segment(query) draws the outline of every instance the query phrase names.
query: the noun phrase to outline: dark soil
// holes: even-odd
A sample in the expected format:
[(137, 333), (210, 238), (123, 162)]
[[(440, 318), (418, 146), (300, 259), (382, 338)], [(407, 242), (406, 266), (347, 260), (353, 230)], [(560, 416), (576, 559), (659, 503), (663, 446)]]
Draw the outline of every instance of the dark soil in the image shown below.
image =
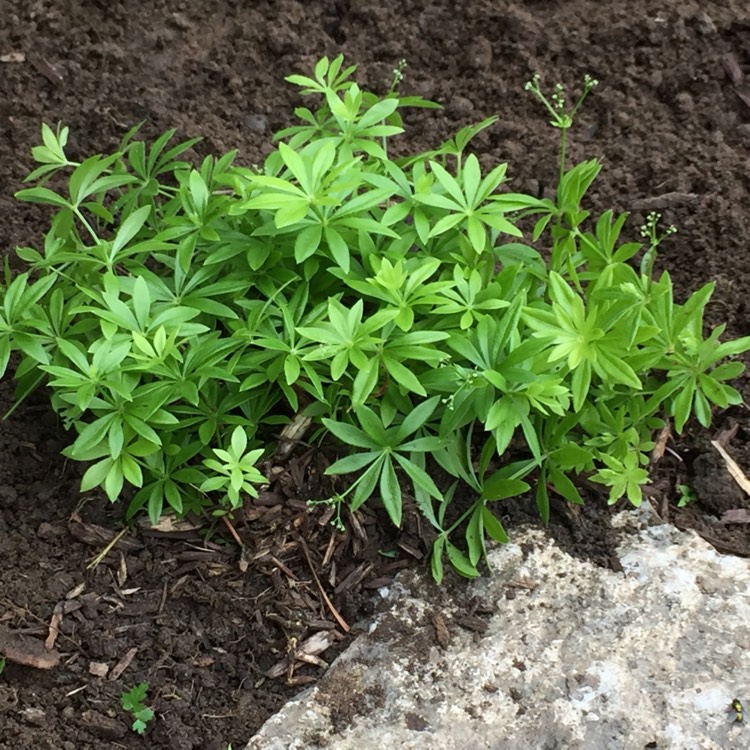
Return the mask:
[[(111, 150), (129, 128), (144, 119), (146, 137), (176, 126), (181, 136), (203, 136), (196, 156), (238, 148), (242, 163), (258, 163), (270, 149), (270, 134), (291, 123), (299, 98), (282, 76), (309, 69), (321, 55), (342, 52), (359, 67), (359, 83), (378, 92), (387, 89), (399, 58), (409, 61), (403, 90), (439, 101), (445, 110), (409, 113), (402, 151), (433, 148), (463, 125), (499, 112), (501, 122), (476, 138), (475, 147), (485, 164), (508, 161), (516, 189), (542, 195), (556, 179), (556, 134), (522, 85), (537, 71), (546, 83), (578, 84), (586, 72), (600, 81), (571, 137), (570, 159), (602, 156), (606, 166), (592, 194), (592, 209), (632, 210), (632, 237), (649, 210), (659, 210), (680, 232), (664, 246), (659, 265), (670, 270), (682, 297), (711, 279), (717, 283), (708, 322), (728, 322), (727, 335), (750, 335), (750, 254), (747, 249), (750, 123), (747, 87), (724, 57), (733, 54), (741, 72), (750, 70), (750, 8), (745, 1), (633, 0), (496, 0), (264, 1), (132, 0), (126, 3), (97, 1), (0, 0), (0, 248), (12, 257), (14, 245), (38, 244), (45, 226), (45, 211), (14, 202), (13, 194), (31, 168), (30, 147), (38, 142), (41, 121), (66, 123), (71, 129), (71, 152), (78, 156)], [(242, 559), (227, 526), (149, 532), (143, 528), (127, 535), (95, 566), (89, 565), (120, 529), (120, 510), (95, 496), (82, 503), (76, 488), (81, 473), (58, 455), (66, 439), (40, 393), (0, 425), (0, 651), (9, 657), (0, 681), (0, 746), (20, 748), (212, 748), (241, 747), (266, 718), (322, 668), (285, 659), (311, 635), (332, 642), (320, 656), (328, 661), (347, 643), (335, 614), (350, 626), (369, 614), (371, 590), (427, 551), (415, 528), (391, 539), (376, 514), (362, 516), (362, 526), (334, 539), (321, 509), (309, 515), (304, 502), (317, 483), (316, 456), (299, 456), (268, 494), (233, 522), (247, 552)], [(738, 492), (704, 434), (697, 431), (675, 443), (655, 468), (649, 498), (663, 517), (705, 535), (722, 552), (749, 555), (750, 525), (718, 523), (724, 511), (748, 507), (748, 498)], [(607, 565), (612, 558), (613, 541), (603, 500), (595, 497), (580, 513), (557, 508), (549, 531), (572, 553)], [(145, 739), (133, 734), (118, 703), (121, 692), (142, 681), (150, 682), (149, 703), (158, 714)], [(750, 470), (750, 421), (744, 407), (717, 416), (717, 427), (739, 426), (724, 446), (740, 465)], [(683, 511), (676, 508), (678, 484), (693, 485), (699, 500)], [(508, 506), (507, 525), (535, 518), (519, 504)], [(1, 411), (11, 404), (12, 382), (0, 384)], [(41, 645), (60, 616), (53, 653)], [(60, 662), (48, 670), (20, 663), (55, 660)], [(380, 548), (400, 553), (394, 559), (377, 554)], [(737, 386), (750, 396), (747, 376)], [(265, 674), (278, 663), (281, 677)]]

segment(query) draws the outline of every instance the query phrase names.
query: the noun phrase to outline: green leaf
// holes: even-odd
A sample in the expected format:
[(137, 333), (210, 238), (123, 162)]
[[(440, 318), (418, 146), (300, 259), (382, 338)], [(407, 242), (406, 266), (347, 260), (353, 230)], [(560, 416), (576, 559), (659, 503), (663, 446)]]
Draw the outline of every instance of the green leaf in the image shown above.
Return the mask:
[(554, 458), (557, 464), (565, 469), (569, 469), (586, 466), (591, 461), (593, 457), (590, 451), (574, 443), (569, 442), (554, 451)]
[(154, 429), (145, 422), (132, 414), (125, 412), (122, 417), (128, 425), (139, 435), (147, 441), (156, 445), (161, 446), (161, 439)]
[(279, 153), (284, 163), (298, 182), (303, 191), (310, 197), (314, 191), (314, 186), (307, 171), (305, 163), (302, 156), (282, 141), (279, 145)]
[(71, 204), (68, 200), (51, 190), (43, 187), (36, 187), (20, 190), (15, 193), (14, 197), (18, 200), (35, 203), (40, 203), (52, 205), (61, 208), (70, 208)]
[(713, 379), (721, 381), (735, 379), (745, 371), (745, 365), (741, 362), (728, 362), (718, 366), (711, 371), (710, 375)]
[(437, 237), (454, 228), (464, 220), (464, 216), (460, 214), (451, 214), (441, 218), (441, 219), (434, 224), (429, 233), (429, 238)]
[[(309, 201), (306, 199), (285, 199), (274, 217), (274, 221), (275, 225), (278, 229), (282, 229), (300, 222), (307, 216), (309, 209)], [(298, 259), (297, 262), (302, 262)]]
[(111, 246), (111, 256), (114, 257), (137, 235), (144, 225), (152, 211), (152, 207), (147, 205), (133, 211), (123, 222), (118, 229)]
[(389, 98), (381, 100), (368, 109), (360, 118), (357, 124), (359, 128), (366, 128), (384, 120), (392, 114), (396, 110), (399, 105), (399, 100), (396, 98)]
[(350, 506), (352, 511), (356, 511), (365, 502), (372, 496), (379, 479), (383, 465), (386, 459), (386, 455), (380, 455), (376, 461), (364, 472), (357, 482), (353, 498)]
[(471, 246), (476, 253), (480, 254), (484, 251), (487, 244), (487, 233), (484, 225), (476, 216), (472, 216), (467, 219), (466, 224), (467, 233)]
[(356, 427), (347, 423), (338, 422), (328, 419), (322, 419), (324, 427), (342, 442), (342, 443), (364, 448), (377, 448), (381, 447), (379, 443), (371, 438), (364, 432)]
[(483, 527), (485, 532), (495, 541), (504, 544), (509, 542), (509, 539), (502, 525), (486, 506), (482, 505), (482, 511)]
[(210, 197), (209, 191), (206, 183), (198, 170), (192, 170), (189, 176), (188, 183), (191, 197), (196, 210), (198, 214), (201, 218), (205, 215)]
[(591, 363), (587, 360), (583, 360), (578, 367), (574, 370), (571, 383), (571, 387), (573, 398), (573, 409), (577, 412), (582, 409), (588, 395), (591, 382)]
[(427, 493), (432, 497), (440, 500), (444, 497), (430, 476), (420, 467), (412, 461), (395, 452), (394, 457), (401, 467), (410, 478), (415, 486)]
[(312, 226), (307, 227), (298, 233), (294, 248), (294, 255), (296, 263), (302, 263), (317, 252), (321, 241), (322, 233), (321, 225), (317, 224)]
[(475, 567), (485, 552), (483, 518), (483, 504), (479, 502), (476, 506), (469, 520), (465, 533), (465, 537), (467, 544), (469, 563)]
[(431, 570), (434, 580), (439, 584), (442, 582), (444, 574), (443, 564), (442, 559), (444, 552), (447, 539), (443, 534), (433, 543), (433, 547), (431, 557)]
[(350, 251), (346, 242), (338, 231), (331, 227), (326, 227), (324, 231), (325, 239), (333, 258), (336, 263), (345, 273), (349, 273), (351, 264)]
[(327, 468), (325, 472), (326, 475), (339, 475), (359, 471), (382, 455), (380, 451), (370, 451), (359, 453), (339, 459)]
[(461, 209), (467, 209), (467, 202), (460, 185), (453, 176), (449, 174), (445, 168), (437, 162), (431, 160), (428, 165), (440, 184), (446, 191), (456, 202)]
[(549, 469), (549, 478), (556, 491), (569, 502), (575, 504), (582, 505), (583, 501), (577, 488), (566, 474), (552, 465)]
[(672, 413), (675, 419), (675, 428), (678, 434), (681, 434), (687, 421), (690, 417), (691, 407), (695, 392), (695, 386), (694, 382), (688, 382), (683, 387), (674, 400), (672, 408)]
[(710, 427), (712, 419), (711, 407), (704, 393), (696, 388), (694, 396), (694, 410), (696, 417), (701, 425), (706, 428)]
[(374, 445), (381, 446), (386, 446), (390, 444), (383, 423), (373, 410), (366, 406), (356, 408), (355, 413), (362, 428)]
[(108, 498), (111, 502), (115, 502), (118, 498), (122, 489), (124, 482), (124, 476), (119, 462), (114, 462), (104, 480), (103, 487)]
[(401, 525), (402, 507), (402, 498), (400, 486), (392, 463), (390, 459), (386, 458), (381, 472), (380, 481), (380, 491), (381, 499), (388, 514), (392, 522), (398, 529)]
[(108, 441), (110, 456), (115, 459), (119, 458), (122, 452), (124, 443), (124, 433), (121, 420), (115, 417), (114, 417), (111, 422), (108, 434)]
[(141, 487), (143, 483), (143, 475), (140, 465), (129, 455), (126, 453), (120, 456), (120, 466), (125, 480), (137, 487)]
[(352, 391), (352, 404), (355, 409), (362, 406), (373, 391), (377, 384), (380, 372), (379, 363), (375, 358), (368, 360), (366, 367), (359, 369), (354, 381)]
[(455, 570), (461, 575), (468, 578), (474, 578), (479, 576), (479, 572), (466, 556), (454, 545), (448, 541), (446, 543), (446, 549), (448, 557)]
[(715, 355), (716, 359), (737, 355), (750, 350), (750, 336), (746, 336), (738, 339), (721, 343), (715, 350)]
[(237, 426), (234, 430), (231, 437), (231, 446), (235, 459), (239, 459), (245, 452), (247, 445), (247, 435), (243, 427)]
[(431, 453), (439, 450), (444, 446), (445, 440), (437, 436), (430, 436), (413, 439), (399, 444), (398, 450), (402, 452), (410, 452)]
[(483, 482), (481, 498), (490, 501), (501, 500), (517, 496), (529, 491), (530, 487), (525, 481), (505, 477), (499, 472), (497, 472)]
[(293, 385), (298, 379), (301, 373), (301, 367), (299, 359), (295, 356), (290, 356), (284, 357), (284, 372), (287, 385)]
[(468, 205), (475, 205), (481, 177), (479, 162), (475, 154), (471, 154), (465, 159), (461, 175)]
[(403, 442), (406, 437), (414, 433), (422, 427), (430, 419), (440, 401), (440, 396), (433, 396), (420, 404), (411, 411), (403, 420), (394, 439), (399, 444)]
[(81, 480), (80, 487), (81, 492), (85, 492), (99, 486), (103, 485), (107, 477), (114, 467), (115, 461), (111, 458), (106, 458), (89, 467), (84, 474)]
[(150, 314), (151, 300), (147, 283), (143, 277), (137, 278), (133, 287), (132, 298), (134, 312), (137, 323), (141, 330), (146, 330)]
[(163, 508), (163, 502), (164, 496), (163, 487), (161, 484), (157, 484), (152, 491), (148, 498), (147, 510), (149, 519), (153, 525), (157, 524), (162, 514)]
[(393, 357), (388, 355), (383, 355), (382, 360), (385, 367), (394, 380), (408, 389), (408, 390), (421, 396), (426, 396), (427, 394), (424, 388), (415, 374), (400, 362)]

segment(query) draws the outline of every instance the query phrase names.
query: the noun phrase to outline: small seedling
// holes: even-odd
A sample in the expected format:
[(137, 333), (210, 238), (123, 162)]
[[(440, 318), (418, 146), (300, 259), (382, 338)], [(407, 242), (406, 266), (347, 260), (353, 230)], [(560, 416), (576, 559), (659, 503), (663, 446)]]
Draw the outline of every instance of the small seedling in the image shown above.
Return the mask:
[(143, 682), (122, 693), (121, 698), (122, 708), (132, 714), (134, 720), (132, 726), (132, 730), (141, 735), (145, 732), (148, 722), (152, 720), (154, 716), (153, 710), (144, 706), (144, 700), (149, 687), (149, 682)]
[(2, 674), (5, 668), (6, 662), (6, 661), (5, 657), (0, 656), (0, 675)]
[(681, 484), (678, 486), (679, 496), (677, 507), (682, 508), (696, 501), (697, 497), (691, 487), (685, 484)]
[(729, 708), (735, 713), (734, 723), (742, 723), (744, 720), (744, 711), (743, 706), (741, 702), (738, 698), (734, 698), (731, 703)]

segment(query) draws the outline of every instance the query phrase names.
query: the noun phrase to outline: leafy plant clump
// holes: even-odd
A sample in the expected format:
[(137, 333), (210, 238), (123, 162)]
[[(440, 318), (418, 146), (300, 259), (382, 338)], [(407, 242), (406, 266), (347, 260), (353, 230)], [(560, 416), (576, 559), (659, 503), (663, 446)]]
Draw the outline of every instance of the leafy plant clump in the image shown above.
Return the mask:
[[(660, 235), (655, 215), (644, 228), (645, 244), (620, 241), (626, 215), (590, 217), (582, 202), (602, 166), (595, 159), (566, 168), (564, 146), (578, 106), (595, 82), (587, 79), (581, 99), (568, 109), (561, 87), (547, 100), (535, 79), (528, 87), (546, 105), (562, 135), (560, 178), (555, 201), (507, 191), (505, 163), (485, 173), (467, 145), (494, 117), (465, 129), (433, 151), (393, 159), (388, 140), (403, 132), (401, 108), (433, 104), (392, 91), (382, 98), (361, 90), (340, 58), (320, 60), (312, 76), (289, 76), (316, 105), (295, 110), (302, 123), (278, 133), (279, 145), (260, 169), (238, 166), (233, 152), (192, 167), (182, 158), (195, 141), (172, 144), (172, 130), (148, 146), (129, 132), (117, 152), (74, 162), (66, 156), (67, 128), (42, 128), (43, 143), (32, 151), (39, 165), (17, 197), (56, 209), (42, 248), (17, 249), (30, 270), (7, 280), (0, 296), (0, 373), (14, 351), (20, 354), (16, 375), (19, 400), (46, 383), (57, 413), (76, 436), (64, 455), (89, 464), (80, 489), (102, 488), (112, 502), (130, 485), (128, 519), (144, 508), (154, 521), (166, 510), (227, 512), (266, 480), (258, 467), (277, 439), (314, 425), (311, 441), (334, 437), (350, 450), (327, 470), (339, 479), (340, 493), (329, 499), (343, 514), (378, 496), (395, 526), (401, 524), (405, 490), (434, 529), (433, 575), (442, 578), (444, 556), (462, 575), (475, 576), (488, 539), (507, 540), (498, 516), (498, 501), (534, 490), (542, 520), (548, 520), (550, 493), (581, 504), (578, 476), (606, 486), (611, 504), (624, 496), (639, 505), (654, 431), (670, 416), (679, 433), (692, 415), (708, 427), (713, 410), (741, 402), (740, 394), (728, 384), (744, 367), (730, 358), (750, 348), (750, 338), (722, 342), (723, 325), (704, 335), (703, 315), (714, 285), (708, 284), (682, 302), (675, 301), (670, 274), (652, 275)], [(473, 491), (473, 501), (449, 513), (455, 491), (462, 483)], [(439, 488), (429, 470), (436, 465), (454, 481)], [(533, 225), (528, 242), (522, 239), (521, 220)]]

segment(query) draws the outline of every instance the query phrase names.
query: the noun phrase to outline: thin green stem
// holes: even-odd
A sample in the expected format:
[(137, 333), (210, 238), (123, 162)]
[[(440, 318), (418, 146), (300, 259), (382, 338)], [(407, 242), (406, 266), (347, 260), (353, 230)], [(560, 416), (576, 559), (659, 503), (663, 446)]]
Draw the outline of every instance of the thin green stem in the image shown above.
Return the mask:
[(568, 128), (562, 126), (561, 131), (561, 135), (559, 169), (559, 184), (561, 184), (565, 173), (567, 138), (567, 132)]
[(73, 210), (75, 215), (83, 225), (95, 243), (99, 243), (100, 239), (94, 230), (80, 211), (78, 207), (74, 205)]

